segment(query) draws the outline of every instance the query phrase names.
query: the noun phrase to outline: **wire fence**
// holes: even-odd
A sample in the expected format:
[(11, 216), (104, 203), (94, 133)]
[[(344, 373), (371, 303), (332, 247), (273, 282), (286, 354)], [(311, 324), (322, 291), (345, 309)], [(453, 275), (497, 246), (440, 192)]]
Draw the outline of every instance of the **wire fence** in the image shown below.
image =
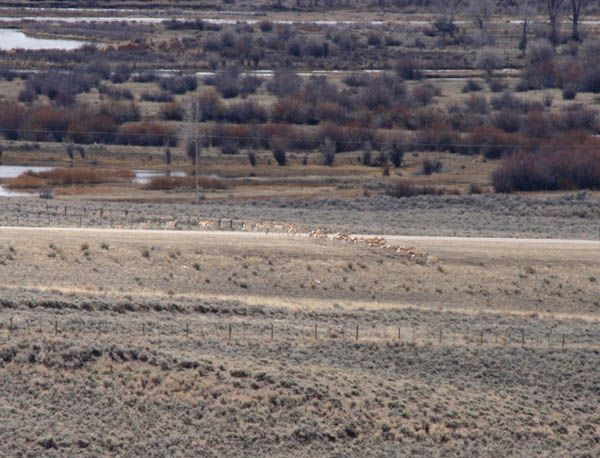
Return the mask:
[(0, 338), (8, 342), (11, 338), (36, 337), (112, 339), (119, 337), (131, 341), (141, 339), (148, 343), (160, 344), (160, 339), (185, 339), (194, 341), (219, 342), (286, 343), (307, 344), (319, 342), (400, 344), (418, 346), (461, 347), (511, 347), (516, 348), (583, 349), (600, 350), (600, 335), (589, 333), (560, 332), (552, 330), (518, 328), (500, 329), (488, 328), (460, 330), (439, 327), (413, 326), (370, 325), (358, 322), (341, 324), (313, 323), (268, 322), (258, 323), (241, 320), (192, 320), (174, 323), (152, 320), (138, 320), (126, 324), (100, 320), (87, 320), (82, 318), (66, 319), (23, 318), (18, 316), (12, 316), (0, 323)]
[(10, 202), (6, 200), (4, 204), (5, 214), (0, 215), (0, 226), (13, 227), (88, 227), (134, 229), (159, 229), (212, 230), (287, 233), (309, 232), (308, 228), (300, 229), (292, 225), (266, 221), (242, 220), (229, 217), (209, 217), (203, 216), (198, 213), (180, 212), (172, 212), (167, 214), (163, 211), (154, 213), (152, 210), (118, 209), (102, 206), (77, 206), (45, 204), (31, 204), (16, 202)]

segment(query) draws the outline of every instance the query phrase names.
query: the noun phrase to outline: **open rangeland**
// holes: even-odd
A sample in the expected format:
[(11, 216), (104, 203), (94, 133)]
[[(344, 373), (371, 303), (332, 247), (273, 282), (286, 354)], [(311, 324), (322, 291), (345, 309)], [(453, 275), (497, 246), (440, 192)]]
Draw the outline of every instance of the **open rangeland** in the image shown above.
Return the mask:
[(17, 455), (272, 456), (356, 455), (367, 456), (593, 456), (599, 448), (600, 428), (597, 401), (600, 391), (600, 243), (591, 241), (458, 239), (388, 237), (388, 248), (327, 238), (238, 233), (47, 228), (1, 228), (0, 233), (0, 293), (2, 422), (0, 433), (5, 449)]
[(0, 0), (0, 456), (405, 457), (600, 457), (600, 26), (598, 4), (586, 1), (404, 0), (203, 0)]

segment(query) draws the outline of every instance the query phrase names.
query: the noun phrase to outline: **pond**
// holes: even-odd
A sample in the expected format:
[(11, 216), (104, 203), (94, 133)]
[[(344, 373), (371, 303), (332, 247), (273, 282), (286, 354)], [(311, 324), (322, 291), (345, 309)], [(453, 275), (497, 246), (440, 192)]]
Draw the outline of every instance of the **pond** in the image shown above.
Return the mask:
[(73, 40), (55, 39), (46, 39), (31, 37), (18, 30), (12, 29), (4, 29), (0, 28), (0, 50), (12, 50), (16, 49), (39, 50), (43, 49), (64, 50), (70, 50), (77, 49), (86, 44), (86, 42)]
[[(51, 167), (29, 166), (7, 165), (0, 165), (0, 180), (8, 178), (15, 178), (22, 174), (28, 171), (39, 172), (46, 171), (51, 169)], [(27, 196), (31, 194), (19, 192), (14, 192), (7, 189), (0, 184), (0, 197), (10, 197)]]
[(159, 177), (164, 177), (168, 176), (173, 177), (184, 177), (188, 175), (184, 172), (180, 171), (173, 171), (151, 170), (133, 170), (134, 176), (133, 183), (143, 184), (148, 183), (152, 178)]
[[(176, 177), (183, 177), (188, 175), (184, 171), (145, 170), (141, 169), (139, 170), (133, 170), (134, 176), (133, 183), (140, 184), (148, 183), (152, 178), (157, 177), (169, 176)], [(8, 165), (0, 165), (0, 180), (11, 178), (15, 178), (24, 173), (29, 171), (36, 172), (40, 172), (52, 170), (54, 167), (34, 166)], [(0, 197), (8, 197), (31, 196), (31, 194), (19, 192), (14, 192), (7, 189), (0, 184)]]

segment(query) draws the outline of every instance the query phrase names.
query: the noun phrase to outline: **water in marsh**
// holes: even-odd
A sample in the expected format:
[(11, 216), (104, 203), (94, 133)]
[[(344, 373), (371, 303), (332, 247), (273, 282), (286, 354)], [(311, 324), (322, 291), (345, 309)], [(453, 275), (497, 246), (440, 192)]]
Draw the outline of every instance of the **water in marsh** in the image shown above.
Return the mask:
[[(15, 178), (24, 173), (29, 172), (40, 172), (52, 170), (53, 167), (35, 166), (9, 165), (0, 165), (0, 181), (6, 179)], [(188, 176), (185, 172), (181, 171), (147, 170), (133, 170), (134, 176), (132, 182), (138, 184), (144, 184), (149, 182), (153, 178), (166, 176), (179, 177)], [(21, 192), (13, 192), (4, 187), (0, 184), (0, 197), (14, 197), (31, 195)]]
[[(29, 166), (7, 165), (0, 165), (0, 181), (4, 179), (15, 178), (24, 173), (29, 171), (36, 172), (48, 171), (52, 167)], [(30, 194), (19, 192), (14, 192), (4, 187), (0, 183), (0, 197), (11, 197), (26, 196)]]
[(13, 29), (0, 29), (0, 50), (12, 50), (17, 49), (38, 50), (42, 49), (65, 50), (71, 50), (79, 48), (86, 43), (82, 41), (58, 39), (46, 39), (31, 37), (20, 31)]

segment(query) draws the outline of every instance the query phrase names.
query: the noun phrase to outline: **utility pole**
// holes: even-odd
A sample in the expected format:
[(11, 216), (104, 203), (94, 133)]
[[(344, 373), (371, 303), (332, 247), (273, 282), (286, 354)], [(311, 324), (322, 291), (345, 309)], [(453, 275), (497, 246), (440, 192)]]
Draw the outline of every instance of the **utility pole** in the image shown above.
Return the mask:
[(195, 140), (195, 189), (196, 197), (195, 202), (197, 206), (199, 203), (199, 146), (198, 141), (199, 143), (199, 139), (198, 135), (196, 135)]

